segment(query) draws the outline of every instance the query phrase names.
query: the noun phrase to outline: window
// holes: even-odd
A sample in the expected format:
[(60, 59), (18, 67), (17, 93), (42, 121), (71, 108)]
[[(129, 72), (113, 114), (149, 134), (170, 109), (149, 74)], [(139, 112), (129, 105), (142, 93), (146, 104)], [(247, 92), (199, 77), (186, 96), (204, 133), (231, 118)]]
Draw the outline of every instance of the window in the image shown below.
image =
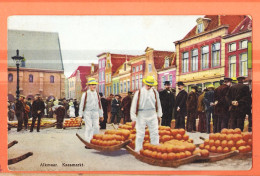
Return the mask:
[(136, 75), (136, 89), (138, 89), (138, 75)]
[(185, 52), (181, 55), (183, 55), (182, 60), (182, 72), (184, 73), (188, 72), (189, 68), (188, 57), (189, 59), (189, 53), (187, 52)]
[(202, 69), (205, 69), (209, 67), (209, 47), (208, 46), (204, 46), (203, 48), (202, 46), (202, 52), (201, 56), (202, 54), (202, 60), (201, 58), (202, 62)]
[(130, 91), (130, 81), (127, 81), (127, 90)]
[(236, 49), (236, 43), (233, 43), (229, 44), (229, 52), (235, 51)]
[(248, 62), (247, 64), (248, 60), (247, 53), (243, 53), (241, 54), (240, 55), (240, 76), (247, 76), (248, 74), (248, 67), (247, 69)]
[(124, 91), (125, 93), (127, 89), (126, 86), (126, 82), (124, 80)]
[(133, 91), (135, 86), (134, 85), (135, 81), (135, 77), (133, 75), (132, 80), (132, 89)]
[(169, 66), (169, 59), (167, 59), (169, 58), (165, 59), (165, 63), (164, 68), (168, 68)]
[(103, 73), (102, 80), (103, 81), (105, 81), (105, 72), (103, 70), (102, 75)]
[(123, 85), (124, 84), (120, 83), (120, 93), (123, 93)]
[(172, 75), (170, 73), (169, 78), (170, 84), (172, 87)]
[(142, 75), (141, 73), (139, 77), (140, 83), (139, 85), (140, 87), (141, 88), (143, 84), (142, 83)]
[(99, 70), (101, 67), (101, 61), (99, 61)]
[(108, 61), (107, 66), (107, 68), (110, 68), (110, 63)]
[(140, 72), (142, 69), (143, 65), (140, 65)]
[(107, 60), (103, 60), (102, 62), (102, 66), (104, 69), (106, 61)]
[(161, 83), (161, 87), (163, 90), (164, 86), (165, 78), (166, 77), (162, 76)]
[(33, 82), (33, 75), (31, 73), (29, 76), (29, 82)]
[(106, 74), (106, 82), (108, 82), (108, 74)]
[(117, 85), (113, 84), (113, 94), (116, 94), (116, 86)]
[(133, 74), (135, 71), (135, 67), (133, 67)]
[(212, 67), (220, 66), (220, 43), (216, 43), (212, 45)]
[(198, 49), (194, 49), (193, 51), (192, 49), (192, 61), (191, 59), (192, 65), (191, 70), (193, 71), (197, 71), (198, 69)]
[(13, 74), (9, 73), (11, 74), (8, 74), (8, 82), (13, 82)]
[(101, 78), (102, 71), (99, 75), (99, 81), (102, 81)]
[(247, 46), (248, 41), (246, 40), (242, 40), (244, 41), (240, 41), (239, 46), (240, 44), (240, 49), (244, 49), (248, 47)]
[(117, 95), (119, 92), (119, 83), (117, 83)]
[(136, 72), (140, 71), (139, 70), (139, 66), (136, 66)]
[(54, 83), (54, 76), (52, 74), (50, 77), (50, 83)]
[(148, 72), (152, 72), (152, 65), (150, 63), (148, 66)]
[(229, 59), (229, 76), (232, 77), (236, 77), (236, 56), (231, 56)]
[(199, 33), (203, 32), (203, 24), (201, 22), (199, 25), (198, 23), (197, 29), (197, 33)]

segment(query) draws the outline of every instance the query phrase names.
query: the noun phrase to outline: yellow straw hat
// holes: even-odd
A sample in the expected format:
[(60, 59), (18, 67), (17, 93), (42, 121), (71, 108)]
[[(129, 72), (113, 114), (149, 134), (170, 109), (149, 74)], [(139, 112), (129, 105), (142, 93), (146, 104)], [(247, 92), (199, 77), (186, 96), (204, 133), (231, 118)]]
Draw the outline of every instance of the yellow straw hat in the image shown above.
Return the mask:
[(232, 78), (232, 83), (238, 83), (238, 81), (236, 77), (232, 77), (231, 80)]
[(147, 85), (152, 86), (156, 86), (158, 84), (156, 80), (155, 80), (153, 76), (147, 76), (147, 77), (143, 79), (143, 82)]
[(96, 78), (89, 78), (87, 83), (86, 84), (86, 85), (97, 84), (99, 83), (94, 79)]
[(209, 88), (215, 88), (213, 84), (210, 84), (206, 87)]

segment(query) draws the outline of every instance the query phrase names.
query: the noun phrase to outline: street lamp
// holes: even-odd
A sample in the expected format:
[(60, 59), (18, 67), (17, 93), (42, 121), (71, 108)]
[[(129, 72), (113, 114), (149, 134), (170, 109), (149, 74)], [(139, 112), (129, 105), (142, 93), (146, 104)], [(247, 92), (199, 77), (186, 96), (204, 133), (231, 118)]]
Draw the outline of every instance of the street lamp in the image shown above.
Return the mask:
[(16, 95), (17, 101), (19, 98), (19, 93), (20, 95), (19, 86), (19, 68), (20, 64), (24, 58), (25, 57), (19, 56), (19, 51), (17, 48), (16, 53), (17, 55), (12, 57), (12, 58), (16, 64), (17, 68), (17, 88)]

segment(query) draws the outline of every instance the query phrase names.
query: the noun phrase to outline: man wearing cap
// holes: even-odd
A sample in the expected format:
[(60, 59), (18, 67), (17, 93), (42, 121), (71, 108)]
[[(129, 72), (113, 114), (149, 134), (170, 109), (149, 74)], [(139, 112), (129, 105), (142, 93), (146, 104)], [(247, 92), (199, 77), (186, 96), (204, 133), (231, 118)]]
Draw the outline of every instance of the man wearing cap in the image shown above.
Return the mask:
[(215, 105), (214, 112), (215, 117), (217, 124), (217, 132), (219, 132), (224, 128), (228, 128), (229, 116), (228, 106), (229, 107), (227, 100), (226, 102), (226, 96), (229, 89), (231, 85), (233, 79), (225, 77), (227, 78), (224, 78), (224, 84), (220, 85), (219, 87), (215, 89), (214, 94)]
[(120, 109), (121, 101), (119, 100), (120, 96), (121, 95), (115, 95), (115, 97), (112, 101), (111, 106), (111, 115), (112, 113), (111, 119), (111, 123), (114, 123), (115, 119), (115, 115), (116, 117), (116, 124), (119, 124), (120, 122), (121, 117), (120, 114)]
[(205, 105), (206, 117), (206, 123), (207, 133), (210, 133), (210, 127), (211, 117), (212, 115), (213, 121), (213, 132), (216, 133), (217, 129), (216, 123), (214, 115), (214, 86), (213, 84), (209, 84), (207, 87), (208, 90), (205, 94), (204, 99), (203, 101)]
[(107, 105), (108, 107), (107, 103), (108, 104), (106, 99), (104, 98), (103, 93), (100, 92), (99, 94), (101, 98), (101, 103), (103, 111), (103, 115), (104, 119), (101, 123), (100, 121), (100, 129), (106, 129), (107, 117), (108, 119), (107, 110)]
[(33, 116), (32, 123), (30, 128), (30, 132), (33, 132), (33, 130), (35, 123), (36, 119), (38, 118), (37, 125), (37, 132), (40, 132), (40, 128), (41, 118), (44, 114), (45, 105), (43, 101), (40, 96), (40, 94), (38, 94), (35, 96), (35, 100), (32, 105), (32, 118)]
[(177, 84), (179, 92), (177, 96), (176, 97), (175, 114), (175, 120), (176, 118), (175, 124), (175, 128), (177, 129), (181, 128), (185, 129), (185, 118), (187, 111), (186, 112), (186, 107), (187, 95), (188, 95), (184, 88), (184, 83), (180, 81), (176, 83)]
[(18, 122), (17, 131), (18, 133), (21, 129), (22, 131), (22, 126), (24, 119), (23, 121), (24, 117), (25, 108), (24, 103), (24, 96), (22, 95), (20, 95), (19, 99), (16, 101), (15, 106), (15, 112)]
[(197, 105), (198, 101), (197, 92), (198, 87), (196, 85), (192, 85), (191, 87), (191, 91), (188, 95), (186, 104), (187, 108), (187, 131), (190, 132), (194, 132), (194, 124), (196, 123), (197, 111)]
[(97, 81), (93, 78), (89, 78), (88, 81), (87, 86), (88, 84), (88, 90), (82, 94), (81, 101), (79, 109), (79, 117), (84, 117), (85, 125), (85, 138), (87, 142), (91, 142), (90, 141), (93, 137), (93, 135), (99, 133), (99, 120), (103, 121), (103, 111), (98, 92), (96, 90)]
[(159, 93), (160, 97), (161, 104), (162, 108), (163, 115), (162, 117), (162, 121), (161, 125), (163, 126), (167, 126), (171, 127), (172, 113), (174, 109), (175, 101), (175, 96), (171, 89), (170, 85), (170, 81), (165, 81), (164, 84), (165, 89)]
[(148, 76), (142, 80), (145, 85), (142, 88), (136, 91), (133, 98), (130, 111), (131, 118), (133, 122), (132, 121), (132, 125), (134, 128), (136, 125), (136, 128), (135, 151), (138, 152), (143, 148), (143, 142), (145, 134), (145, 128), (147, 124), (149, 130), (150, 136), (150, 143), (154, 145), (158, 145), (159, 143), (158, 125), (158, 121), (162, 116), (162, 111), (161, 104), (159, 96), (159, 94), (156, 89), (152, 88), (152, 87), (157, 85), (157, 81), (155, 80), (153, 76)]
[(127, 96), (123, 98), (121, 106), (122, 107), (121, 109), (123, 113), (124, 117), (124, 123), (129, 122), (131, 122), (130, 115), (130, 110), (132, 99), (132, 92), (130, 91), (128, 91), (128, 95)]
[(248, 86), (243, 84), (245, 77), (241, 76), (237, 78), (238, 82), (239, 83), (235, 85), (230, 88), (227, 94), (228, 104), (229, 102), (230, 120), (230, 126), (232, 129), (239, 128), (240, 128), (242, 132), (244, 128), (244, 122), (246, 114), (248, 111), (250, 105), (251, 99), (249, 88)]

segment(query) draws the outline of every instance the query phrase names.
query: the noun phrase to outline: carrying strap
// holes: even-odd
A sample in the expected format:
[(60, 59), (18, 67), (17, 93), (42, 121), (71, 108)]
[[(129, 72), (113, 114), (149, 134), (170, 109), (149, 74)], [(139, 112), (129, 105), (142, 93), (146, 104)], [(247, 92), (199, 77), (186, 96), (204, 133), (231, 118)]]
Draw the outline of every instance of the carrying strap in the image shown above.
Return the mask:
[[(84, 101), (83, 112), (84, 112), (86, 106), (87, 98), (87, 90), (86, 92)], [(102, 109), (101, 106), (100, 98), (97, 92), (96, 91), (98, 99), (99, 108)]]
[[(136, 109), (136, 117), (138, 114), (139, 105), (140, 95), (141, 89), (139, 89), (137, 102)], [(156, 93), (154, 89), (153, 90), (155, 97), (155, 102), (156, 112), (158, 112), (158, 107)]]

